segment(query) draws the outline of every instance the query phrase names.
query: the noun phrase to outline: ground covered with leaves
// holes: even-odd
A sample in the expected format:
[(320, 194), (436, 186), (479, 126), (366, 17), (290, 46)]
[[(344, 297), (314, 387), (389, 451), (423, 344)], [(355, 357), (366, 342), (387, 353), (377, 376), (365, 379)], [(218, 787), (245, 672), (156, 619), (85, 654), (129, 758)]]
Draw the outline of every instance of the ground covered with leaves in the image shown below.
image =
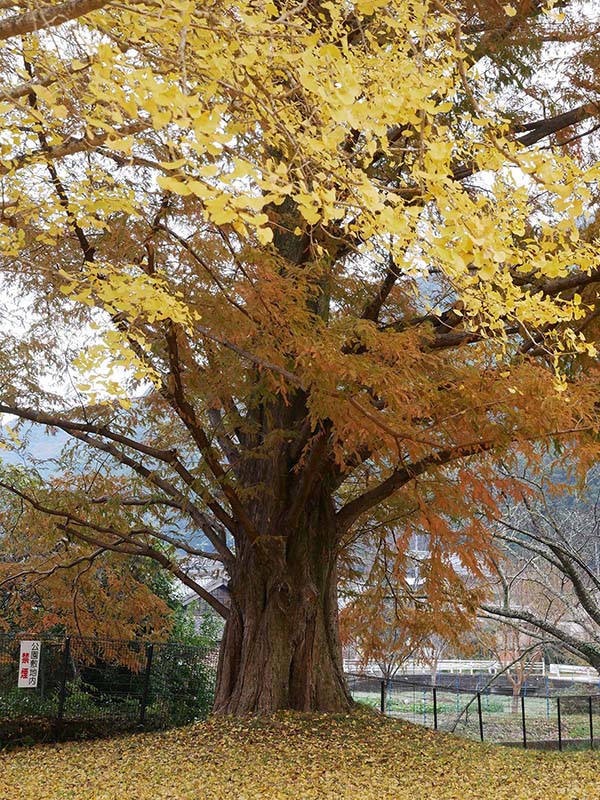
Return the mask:
[(600, 797), (600, 757), (594, 753), (545, 753), (477, 744), (362, 711), (348, 716), (279, 715), (272, 719), (247, 721), (215, 719), (163, 733), (143, 734), (93, 742), (49, 745), (0, 754), (0, 798), (40, 799), (69, 798), (97, 800), (121, 800), (132, 797), (156, 800), (248, 800), (290, 798), (297, 800), (328, 798), (343, 800), (511, 800), (584, 800)]

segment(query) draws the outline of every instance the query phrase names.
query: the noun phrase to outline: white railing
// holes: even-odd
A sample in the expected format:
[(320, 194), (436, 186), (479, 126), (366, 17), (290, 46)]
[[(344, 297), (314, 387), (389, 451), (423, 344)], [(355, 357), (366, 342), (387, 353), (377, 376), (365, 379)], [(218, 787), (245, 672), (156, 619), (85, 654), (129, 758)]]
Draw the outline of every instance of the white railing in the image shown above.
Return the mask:
[(597, 682), (600, 678), (599, 672), (590, 666), (585, 666), (565, 664), (550, 664), (548, 668), (548, 677), (557, 680), (561, 680), (587, 682)]
[[(600, 674), (590, 666), (585, 666), (565, 664), (551, 664), (547, 666), (544, 661), (537, 661), (530, 665), (527, 670), (528, 676), (540, 676), (555, 680), (593, 682), (600, 680)], [(437, 673), (456, 674), (488, 674), (493, 675), (503, 670), (503, 665), (496, 660), (469, 659), (448, 659), (437, 662)], [(344, 671), (348, 673), (364, 674), (376, 677), (382, 677), (382, 672), (379, 666), (373, 662), (366, 664), (356, 659), (344, 659)], [(432, 674), (432, 668), (431, 664), (414, 660), (408, 660), (397, 670), (396, 675), (427, 674)]]
[[(437, 673), (472, 674), (486, 673), (493, 674), (500, 668), (497, 661), (489, 660), (475, 660), (454, 659), (452, 660), (439, 660), (437, 667)], [(381, 676), (382, 672), (379, 666), (373, 662), (365, 664), (359, 660), (345, 659), (344, 664), (344, 670), (349, 673), (359, 673), (376, 676)], [(431, 664), (414, 660), (407, 660), (397, 671), (397, 675), (424, 674), (432, 674)]]

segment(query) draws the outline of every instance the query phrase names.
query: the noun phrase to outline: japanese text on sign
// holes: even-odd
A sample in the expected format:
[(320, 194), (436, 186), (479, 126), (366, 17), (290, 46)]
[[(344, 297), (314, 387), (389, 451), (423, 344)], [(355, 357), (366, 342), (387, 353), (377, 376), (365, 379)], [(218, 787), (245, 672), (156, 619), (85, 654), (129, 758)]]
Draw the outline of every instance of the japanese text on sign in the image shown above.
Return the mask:
[(20, 641), (20, 657), (19, 661), (18, 688), (33, 688), (37, 687), (40, 662), (41, 642), (34, 640)]

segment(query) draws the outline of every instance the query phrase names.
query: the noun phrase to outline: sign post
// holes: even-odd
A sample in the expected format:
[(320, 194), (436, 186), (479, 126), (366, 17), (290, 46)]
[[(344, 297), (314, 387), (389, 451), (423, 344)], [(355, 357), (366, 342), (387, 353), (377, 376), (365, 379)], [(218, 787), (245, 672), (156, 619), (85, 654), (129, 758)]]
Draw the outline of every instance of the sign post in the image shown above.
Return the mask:
[(41, 641), (35, 640), (25, 640), (20, 642), (20, 651), (18, 681), (18, 688), (36, 688), (38, 684), (38, 679), (40, 664)]

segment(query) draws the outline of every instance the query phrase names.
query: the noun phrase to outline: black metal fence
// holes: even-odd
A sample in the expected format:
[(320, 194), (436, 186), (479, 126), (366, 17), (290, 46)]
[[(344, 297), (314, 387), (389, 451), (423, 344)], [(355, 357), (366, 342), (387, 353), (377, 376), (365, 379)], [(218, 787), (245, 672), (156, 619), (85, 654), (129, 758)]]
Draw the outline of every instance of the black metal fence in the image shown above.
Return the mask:
[[(148, 644), (138, 641), (103, 640), (80, 637), (42, 640), (37, 686), (19, 689), (20, 639), (0, 635), (0, 748), (12, 744), (103, 735), (121, 731), (168, 727), (206, 717), (212, 707), (218, 658), (216, 649), (169, 643)], [(464, 686), (457, 680), (439, 675), (435, 686), (425, 677), (418, 681), (401, 678), (386, 680), (371, 676), (346, 675), (354, 699), (375, 707), (385, 714), (440, 730), (450, 731), (478, 740), (529, 747), (566, 749), (595, 746), (596, 735), (600, 739), (600, 687), (587, 687), (587, 694), (558, 690), (549, 685), (525, 688), (516, 696), (507, 685), (487, 682), (490, 676), (482, 676), (478, 692)]]
[(30, 688), (18, 688), (20, 640), (0, 635), (0, 747), (12, 743), (80, 737), (145, 728), (157, 728), (186, 723), (208, 715), (213, 702), (217, 662), (217, 650), (172, 643), (147, 644), (137, 641), (104, 640), (79, 637), (42, 640), (37, 686)]
[(600, 739), (600, 693), (576, 694), (547, 687), (528, 694), (526, 687), (517, 694), (502, 686), (487, 685), (475, 692), (446, 680), (442, 685), (401, 679), (384, 680), (371, 676), (347, 675), (348, 684), (354, 699), (377, 708), (385, 714), (438, 730), (453, 732), (473, 739), (528, 748), (557, 749), (595, 748), (596, 737)]

